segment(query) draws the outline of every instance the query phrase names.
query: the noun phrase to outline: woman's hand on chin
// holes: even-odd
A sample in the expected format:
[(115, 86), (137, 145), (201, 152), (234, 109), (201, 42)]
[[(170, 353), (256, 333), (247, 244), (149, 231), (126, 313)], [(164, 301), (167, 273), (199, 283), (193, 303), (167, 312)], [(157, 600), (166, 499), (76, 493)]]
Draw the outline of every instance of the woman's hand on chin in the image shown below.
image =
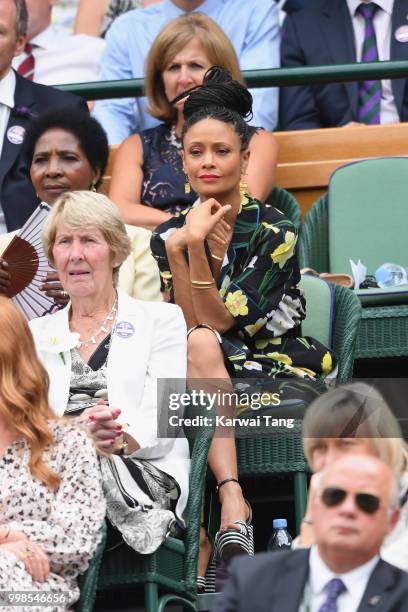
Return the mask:
[(99, 400), (95, 405), (84, 410), (80, 418), (85, 422), (97, 448), (104, 452), (115, 452), (117, 449), (117, 440), (122, 434), (122, 426), (116, 421), (121, 411), (118, 409), (113, 409), (106, 405), (105, 400)]
[[(187, 238), (187, 244), (205, 240), (211, 234), (220, 235), (221, 244), (223, 242), (223, 234), (231, 228), (223, 219), (226, 213), (231, 209), (231, 205), (222, 206), (215, 198), (211, 198), (191, 209), (186, 218)], [(218, 225), (222, 219), (225, 225)]]

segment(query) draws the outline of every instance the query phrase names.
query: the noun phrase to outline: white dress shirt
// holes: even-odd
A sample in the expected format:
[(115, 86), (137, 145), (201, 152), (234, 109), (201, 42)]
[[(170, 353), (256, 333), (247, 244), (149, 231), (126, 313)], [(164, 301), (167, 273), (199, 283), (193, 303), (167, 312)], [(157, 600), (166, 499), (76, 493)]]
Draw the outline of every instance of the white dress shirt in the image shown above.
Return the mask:
[[(11, 108), (14, 108), (14, 97), (16, 80), (14, 71), (10, 69), (8, 73), (4, 78), (0, 80), (0, 157), (2, 152), (4, 139), (6, 136), (6, 131), (10, 115)], [(7, 232), (3, 210), (0, 202), (0, 235), (1, 235)]]
[[(102, 56), (105, 46), (105, 41), (100, 38), (81, 34), (75, 35), (69, 35), (63, 29), (51, 24), (47, 29), (29, 41), (33, 46), (33, 52), (35, 63), (34, 82), (46, 85), (54, 85), (72, 83), (89, 82), (99, 80)], [(13, 67), (17, 70), (20, 65), (27, 57), (26, 52), (13, 59)]]
[[(386, 61), (390, 60), (390, 52), (392, 21), (392, 15), (394, 0), (375, 0), (375, 3), (381, 8), (376, 13), (373, 19), (373, 23), (376, 37), (379, 61)], [(390, 80), (382, 80), (381, 83), (382, 88), (381, 93), (380, 116), (380, 120), (382, 124), (389, 123), (397, 123), (400, 121), (397, 109), (395, 103)], [(356, 11), (362, 0), (347, 0), (353, 26), (357, 61), (360, 62), (361, 60), (365, 31), (365, 22), (363, 16)]]
[(337, 600), (337, 604), (338, 612), (356, 612), (359, 606), (372, 573), (380, 558), (379, 555), (375, 555), (371, 560), (351, 571), (341, 574), (336, 574), (330, 570), (321, 558), (318, 552), (317, 546), (312, 546), (310, 553), (309, 564), (309, 577), (308, 582), (305, 588), (305, 595), (299, 608), (299, 612), (317, 612), (327, 598), (327, 584), (334, 578), (338, 578), (342, 580), (346, 588), (344, 592), (340, 594)]

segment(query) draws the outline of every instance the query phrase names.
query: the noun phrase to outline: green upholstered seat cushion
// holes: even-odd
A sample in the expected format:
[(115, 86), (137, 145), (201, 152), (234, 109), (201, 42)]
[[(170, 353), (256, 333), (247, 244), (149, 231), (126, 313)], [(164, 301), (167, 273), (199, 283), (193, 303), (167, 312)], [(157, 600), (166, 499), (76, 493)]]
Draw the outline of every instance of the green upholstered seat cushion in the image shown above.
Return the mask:
[(306, 300), (306, 317), (302, 324), (302, 336), (310, 336), (318, 340), (327, 347), (332, 347), (332, 330), (334, 310), (333, 297), (333, 293), (331, 285), (320, 278), (305, 274), (306, 275), (302, 275), (301, 286), (304, 292)]
[(372, 275), (383, 262), (391, 262), (408, 267), (407, 231), (408, 227), (408, 203), (407, 194), (408, 158), (393, 157), (365, 160), (343, 166), (335, 171), (330, 180), (328, 196), (329, 200), (329, 251), (330, 273), (350, 273), (350, 258), (357, 262), (359, 258), (367, 268), (367, 273)]

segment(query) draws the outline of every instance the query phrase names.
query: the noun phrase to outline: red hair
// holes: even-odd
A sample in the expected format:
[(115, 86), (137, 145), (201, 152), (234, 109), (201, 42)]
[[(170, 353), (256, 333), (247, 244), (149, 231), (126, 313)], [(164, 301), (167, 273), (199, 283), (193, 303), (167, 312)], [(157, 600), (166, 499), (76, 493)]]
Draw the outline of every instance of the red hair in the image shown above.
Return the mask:
[(45, 450), (53, 444), (54, 439), (49, 427), (49, 420), (57, 419), (48, 404), (48, 390), (49, 382), (48, 375), (37, 356), (32, 336), (26, 320), (22, 314), (9, 299), (0, 296), (0, 415), (6, 423), (10, 424), (30, 445), (29, 469), (33, 477), (38, 479), (51, 489), (56, 489), (60, 481), (59, 476), (47, 464), (43, 457)]

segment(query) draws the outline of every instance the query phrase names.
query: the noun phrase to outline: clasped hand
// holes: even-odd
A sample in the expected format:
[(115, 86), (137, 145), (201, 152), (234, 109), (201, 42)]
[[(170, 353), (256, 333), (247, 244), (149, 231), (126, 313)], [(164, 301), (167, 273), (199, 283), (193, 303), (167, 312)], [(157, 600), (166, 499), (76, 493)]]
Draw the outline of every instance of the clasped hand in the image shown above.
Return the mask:
[(41, 547), (29, 538), (21, 531), (10, 531), (5, 541), (0, 544), (0, 550), (5, 550), (11, 553), (24, 564), (25, 569), (31, 576), (34, 581), (43, 582), (47, 580), (50, 572), (49, 562), (47, 554), (43, 551)]
[(194, 207), (187, 213), (185, 225), (172, 234), (166, 241), (166, 248), (179, 248), (186, 249), (191, 243), (207, 240), (211, 241), (225, 248), (228, 244), (231, 237), (231, 228), (224, 218), (231, 208), (230, 204), (223, 206), (214, 198), (210, 198), (204, 202)]
[(123, 434), (122, 426), (116, 421), (121, 412), (120, 409), (114, 409), (109, 407), (104, 400), (101, 399), (93, 406), (84, 410), (81, 416), (81, 420), (85, 421), (97, 447), (104, 452), (114, 452), (120, 448), (120, 444)]

